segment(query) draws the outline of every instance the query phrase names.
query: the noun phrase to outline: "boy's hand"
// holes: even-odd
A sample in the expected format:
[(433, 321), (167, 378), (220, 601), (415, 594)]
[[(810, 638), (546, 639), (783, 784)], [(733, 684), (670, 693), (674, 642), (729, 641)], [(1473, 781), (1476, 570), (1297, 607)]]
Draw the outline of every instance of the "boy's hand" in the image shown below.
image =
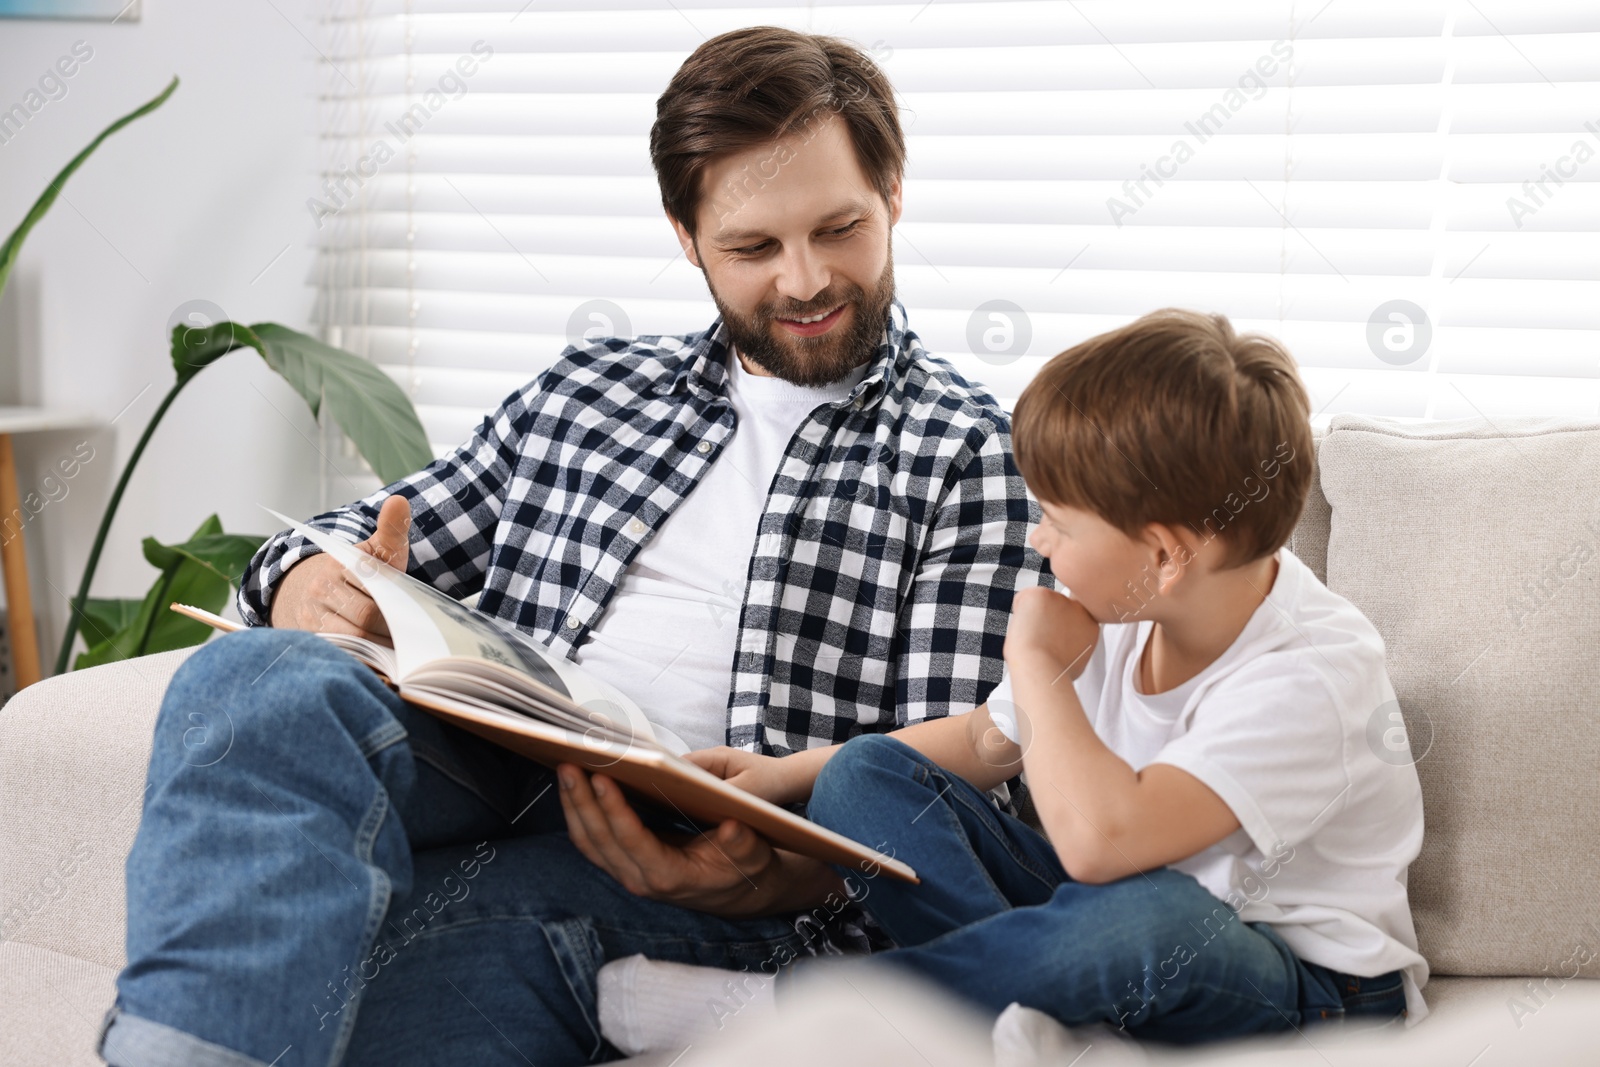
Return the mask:
[(1080, 602), (1043, 587), (1031, 587), (1015, 592), (1004, 648), (1004, 659), (1013, 670), (1022, 663), (1048, 663), (1057, 671), (1064, 669), (1073, 681), (1080, 676), (1099, 640), (1099, 625)]
[(725, 746), (686, 753), (685, 758), (738, 788), (781, 806), (806, 798), (809, 783), (800, 783), (785, 764), (789, 758), (767, 756)]

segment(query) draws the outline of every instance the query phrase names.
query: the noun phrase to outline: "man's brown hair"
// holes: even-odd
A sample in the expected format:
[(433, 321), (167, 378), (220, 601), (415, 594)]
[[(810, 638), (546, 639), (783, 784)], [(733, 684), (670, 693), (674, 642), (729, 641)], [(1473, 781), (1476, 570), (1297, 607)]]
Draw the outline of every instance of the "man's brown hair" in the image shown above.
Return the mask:
[(1153, 522), (1193, 531), (1205, 540), (1223, 537), (1223, 567), (1236, 567), (1270, 554), (1286, 543), (1301, 514), (1312, 480), (1314, 459), (1307, 394), (1288, 351), (1276, 340), (1261, 334), (1236, 334), (1226, 316), (1165, 308), (1053, 356), (1024, 390), (1013, 413), (1013, 446), (1017, 465), (1033, 493), (1045, 502), (1092, 512), (1131, 537)]
[[(846, 124), (860, 167), (886, 202), (905, 165), (905, 144), (890, 83), (870, 56), (847, 40), (763, 25), (731, 31), (705, 41), (682, 64), (657, 102), (657, 117), (650, 134), (650, 149), (666, 212), (694, 236), (699, 207), (708, 191), (701, 188), (705, 165), (716, 158), (798, 134), (809, 140), (821, 124), (837, 114)], [(748, 173), (738, 188), (724, 191), (735, 204), (776, 175), (775, 167), (770, 173)]]

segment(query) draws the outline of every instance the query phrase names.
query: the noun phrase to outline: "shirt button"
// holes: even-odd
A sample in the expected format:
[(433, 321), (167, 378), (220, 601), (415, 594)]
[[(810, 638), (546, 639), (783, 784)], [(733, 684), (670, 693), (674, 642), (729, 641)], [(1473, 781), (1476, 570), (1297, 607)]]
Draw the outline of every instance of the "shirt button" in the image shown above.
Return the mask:
[(576, 614), (570, 614), (566, 620), (566, 626), (570, 629), (578, 629), (581, 625), (581, 621)]
[(644, 532), (647, 528), (645, 522), (635, 517), (629, 524), (628, 528), (631, 533), (636, 534)]
[(710, 442), (702, 440), (697, 444), (696, 449), (699, 453), (704, 454), (708, 453), (712, 450), (712, 446)]

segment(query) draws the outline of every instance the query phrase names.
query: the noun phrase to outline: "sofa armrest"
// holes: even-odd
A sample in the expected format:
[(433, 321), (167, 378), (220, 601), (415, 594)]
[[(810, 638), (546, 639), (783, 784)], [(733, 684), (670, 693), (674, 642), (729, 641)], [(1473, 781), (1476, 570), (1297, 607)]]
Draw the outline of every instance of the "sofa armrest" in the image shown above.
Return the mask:
[(171, 675), (195, 648), (186, 648), (48, 678), (17, 693), (0, 710), (0, 940), (34, 945), (120, 969), (125, 959), (125, 900), (124, 863), (140, 819), (154, 721)]

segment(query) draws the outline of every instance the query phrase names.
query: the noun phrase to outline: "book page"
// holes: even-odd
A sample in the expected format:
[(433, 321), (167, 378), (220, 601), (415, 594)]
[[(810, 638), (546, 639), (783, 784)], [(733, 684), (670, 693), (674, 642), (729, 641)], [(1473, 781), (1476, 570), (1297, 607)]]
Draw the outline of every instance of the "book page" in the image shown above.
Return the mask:
[(402, 686), (408, 678), (434, 664), (431, 676), (440, 674), (438, 660), (463, 659), (497, 666), (515, 682), (531, 681), (547, 692), (539, 694), (544, 701), (565, 704), (591, 722), (602, 720), (627, 737), (654, 743), (654, 733), (642, 710), (616, 688), (545, 649), (507, 623), (476, 610), (341, 539), (266, 508), (268, 512), (342, 564), (373, 599), (388, 626), (394, 647), (394, 680)]

